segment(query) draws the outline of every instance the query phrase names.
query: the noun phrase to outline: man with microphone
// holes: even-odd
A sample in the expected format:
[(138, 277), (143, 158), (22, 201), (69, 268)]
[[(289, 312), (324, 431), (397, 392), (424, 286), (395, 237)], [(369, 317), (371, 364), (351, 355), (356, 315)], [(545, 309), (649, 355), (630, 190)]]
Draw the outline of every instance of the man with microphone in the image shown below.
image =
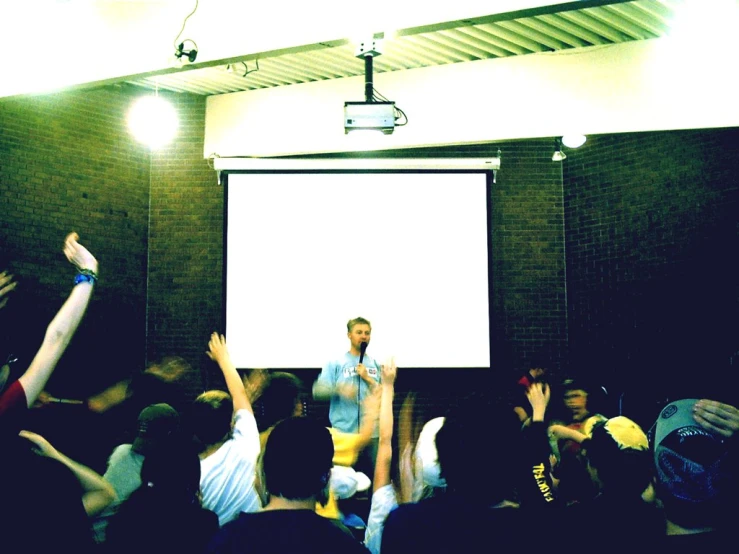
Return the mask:
[[(350, 350), (337, 359), (332, 360), (325, 365), (313, 386), (313, 395), (314, 399), (329, 400), (329, 418), (332, 427), (347, 433), (358, 433), (363, 416), (361, 408), (363, 400), (370, 395), (381, 379), (380, 364), (365, 353), (370, 341), (371, 323), (360, 316), (347, 322), (347, 335), (350, 341)], [(368, 469), (370, 478), (373, 474), (375, 448), (367, 448), (363, 457), (370, 464), (368, 468), (358, 467), (359, 470)], [(370, 445), (376, 445), (379, 429), (375, 428)]]
[(330, 401), (329, 416), (331, 426), (344, 432), (358, 433), (361, 421), (361, 403), (380, 381), (380, 364), (364, 353), (370, 341), (371, 323), (360, 316), (347, 322), (347, 335), (350, 341), (350, 350), (338, 358), (327, 363), (313, 386), (313, 398)]

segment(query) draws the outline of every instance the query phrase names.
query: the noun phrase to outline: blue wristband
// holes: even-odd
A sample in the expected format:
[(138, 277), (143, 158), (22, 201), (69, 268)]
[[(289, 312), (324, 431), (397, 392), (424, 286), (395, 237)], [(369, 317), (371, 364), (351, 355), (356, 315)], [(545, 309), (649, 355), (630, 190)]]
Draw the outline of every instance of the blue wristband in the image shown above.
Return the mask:
[(96, 276), (89, 273), (81, 273), (76, 275), (74, 281), (75, 285), (82, 283), (90, 283), (91, 285), (95, 285), (97, 280)]

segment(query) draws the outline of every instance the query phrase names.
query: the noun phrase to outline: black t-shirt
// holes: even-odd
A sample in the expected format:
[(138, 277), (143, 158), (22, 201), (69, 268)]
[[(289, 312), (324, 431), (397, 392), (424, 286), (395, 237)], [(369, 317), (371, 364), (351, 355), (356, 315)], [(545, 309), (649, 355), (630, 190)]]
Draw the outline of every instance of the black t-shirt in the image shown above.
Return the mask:
[(255, 513), (241, 513), (238, 518), (222, 527), (210, 543), (207, 553), (217, 554), (236, 554), (240, 553), (259, 554), (316, 553), (327, 554), (367, 554), (366, 548), (356, 540), (347, 528), (333, 521), (322, 517), (310, 510), (271, 510)]
[(484, 553), (514, 551), (518, 554), (525, 552), (544, 552), (543, 547), (547, 540), (546, 533), (530, 532), (537, 528), (536, 517), (530, 512), (517, 508), (493, 508), (475, 505), (449, 495), (444, 495), (414, 504), (401, 505), (389, 515), (384, 528), (381, 552), (387, 554), (417, 552), (437, 552)]
[(218, 519), (215, 513), (195, 503), (181, 503), (171, 502), (166, 496), (162, 498), (141, 487), (136, 491), (121, 506), (119, 511), (111, 519), (107, 529), (104, 554), (159, 554), (163, 552), (171, 552), (179, 554), (201, 554), (212, 537), (218, 530)]

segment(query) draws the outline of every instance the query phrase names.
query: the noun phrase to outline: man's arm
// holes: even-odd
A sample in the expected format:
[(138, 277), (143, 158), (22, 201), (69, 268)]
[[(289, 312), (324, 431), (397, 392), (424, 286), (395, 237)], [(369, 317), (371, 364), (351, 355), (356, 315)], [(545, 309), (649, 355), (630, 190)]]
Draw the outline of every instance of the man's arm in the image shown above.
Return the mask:
[(357, 386), (355, 382), (338, 383), (336, 377), (336, 372), (337, 368), (335, 364), (330, 363), (323, 367), (321, 373), (313, 385), (312, 391), (314, 399), (321, 400), (328, 400), (333, 396), (340, 396), (349, 399), (357, 399)]
[(91, 469), (69, 458), (58, 451), (43, 436), (27, 431), (21, 431), (20, 436), (25, 438), (35, 444), (35, 449), (38, 454), (57, 460), (67, 467), (77, 478), (83, 490), (82, 501), (87, 515), (91, 517), (100, 513), (117, 498), (113, 486), (97, 473)]
[(209, 349), (206, 353), (210, 359), (216, 362), (219, 366), (223, 374), (227, 387), (228, 391), (232, 398), (234, 413), (243, 409), (248, 411), (253, 414), (253, 408), (245, 387), (244, 382), (232, 362), (226, 344), (225, 336), (214, 332), (211, 337), (208, 345)]
[(92, 295), (93, 285), (97, 278), (98, 262), (86, 248), (77, 242), (78, 236), (75, 232), (66, 237), (64, 252), (67, 258), (81, 273), (90, 276), (86, 279), (76, 284), (67, 300), (48, 326), (42, 345), (28, 368), (19, 380), (25, 392), (28, 407), (32, 406), (46, 384), (51, 374), (72, 338), (84, 314)]
[(389, 363), (382, 366), (381, 371), (382, 382), (381, 389), (381, 398), (379, 424), (379, 439), (373, 484), (373, 492), (378, 490), (391, 482), (392, 441), (394, 420), (393, 415), (394, 383), (398, 372), (393, 358)]

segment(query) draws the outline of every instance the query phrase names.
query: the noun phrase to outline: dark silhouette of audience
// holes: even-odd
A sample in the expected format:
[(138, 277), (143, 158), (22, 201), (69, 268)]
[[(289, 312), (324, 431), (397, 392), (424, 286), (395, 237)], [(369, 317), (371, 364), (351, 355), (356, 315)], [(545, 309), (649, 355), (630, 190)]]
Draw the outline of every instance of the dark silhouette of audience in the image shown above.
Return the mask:
[[(51, 322), (34, 360), (19, 377), (0, 365), (0, 465), (6, 509), (2, 519), (7, 538), (2, 552), (46, 553), (55, 550), (86, 554), (209, 553), (367, 552), (362, 538), (372, 553), (516, 551), (540, 554), (558, 543), (605, 552), (666, 550), (673, 553), (721, 549), (732, 543), (733, 503), (739, 492), (737, 472), (739, 409), (730, 402), (688, 397), (670, 402), (661, 409), (648, 435), (626, 413), (609, 418), (593, 409), (593, 396), (582, 381), (565, 380), (560, 391), (551, 392), (540, 363), (517, 380), (514, 393), (482, 390), (458, 400), (444, 416), (428, 421), (416, 443), (411, 393), (396, 418), (393, 405), (397, 370), (393, 360), (381, 367), (381, 383), (368, 399), (359, 433), (341, 433), (303, 415), (302, 382), (294, 374), (257, 370), (243, 378), (232, 363), (224, 335), (212, 333), (206, 354), (219, 365), (227, 390), (212, 389), (186, 401), (180, 380), (193, 369), (183, 358), (169, 356), (132, 379), (120, 382), (86, 402), (91, 414), (137, 409), (136, 437), (113, 450), (105, 476), (57, 450), (47, 439), (25, 427), (29, 408), (45, 401), (44, 387), (80, 324), (97, 282), (98, 262), (72, 232), (64, 242), (64, 254), (77, 269), (73, 290)], [(372, 481), (371, 507), (367, 498), (368, 530), (350, 531), (343, 523), (334, 497), (343, 497), (370, 486), (368, 477), (357, 478), (350, 468), (371, 439), (379, 418), (379, 437)], [(14, 278), (4, 270), (0, 275), (0, 311), (12, 298)], [(261, 393), (261, 441), (253, 406)], [(108, 523), (107, 533), (93, 533), (94, 517)]]

